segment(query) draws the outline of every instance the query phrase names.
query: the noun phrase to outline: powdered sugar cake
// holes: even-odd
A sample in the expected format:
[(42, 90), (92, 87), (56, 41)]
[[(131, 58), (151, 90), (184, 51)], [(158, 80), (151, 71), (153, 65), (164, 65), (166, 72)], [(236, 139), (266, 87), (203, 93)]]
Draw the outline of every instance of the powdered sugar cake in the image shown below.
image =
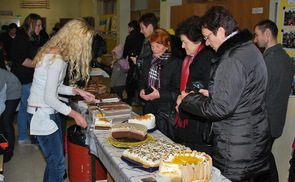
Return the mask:
[(159, 167), (162, 156), (172, 151), (179, 150), (190, 150), (189, 148), (184, 146), (184, 145), (174, 143), (166, 140), (161, 139), (159, 140), (155, 140), (150, 142), (135, 146), (125, 150), (123, 153), (123, 157), (127, 158), (140, 163), (145, 167), (147, 168), (154, 167)]

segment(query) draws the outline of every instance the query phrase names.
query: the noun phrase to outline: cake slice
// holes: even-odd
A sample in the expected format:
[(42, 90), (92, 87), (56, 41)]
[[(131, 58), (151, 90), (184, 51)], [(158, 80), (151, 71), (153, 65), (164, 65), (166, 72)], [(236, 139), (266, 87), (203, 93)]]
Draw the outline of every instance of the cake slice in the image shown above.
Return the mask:
[(95, 125), (94, 123), (95, 129), (110, 129), (112, 125), (112, 120), (110, 120), (103, 118), (96, 118), (95, 121)]
[(111, 136), (115, 139), (121, 141), (131, 141), (133, 140), (138, 141), (142, 141), (146, 139), (147, 137), (147, 127), (143, 125), (134, 123), (120, 123), (112, 126), (111, 131)]

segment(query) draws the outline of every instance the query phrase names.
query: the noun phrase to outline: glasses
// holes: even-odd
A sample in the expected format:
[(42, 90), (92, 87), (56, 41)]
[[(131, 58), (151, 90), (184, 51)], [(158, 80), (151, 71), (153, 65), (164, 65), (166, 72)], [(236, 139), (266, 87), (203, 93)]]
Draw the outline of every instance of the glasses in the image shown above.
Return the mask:
[(213, 32), (212, 32), (208, 35), (203, 37), (204, 40), (206, 41), (209, 37), (212, 33), (213, 35)]

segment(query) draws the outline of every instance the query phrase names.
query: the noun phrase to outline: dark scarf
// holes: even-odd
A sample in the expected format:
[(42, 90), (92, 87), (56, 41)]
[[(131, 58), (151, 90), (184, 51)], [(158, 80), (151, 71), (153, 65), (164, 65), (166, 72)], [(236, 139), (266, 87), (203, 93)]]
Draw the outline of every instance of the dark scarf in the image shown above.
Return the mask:
[(148, 80), (148, 86), (153, 86), (157, 89), (160, 89), (161, 71), (161, 62), (164, 61), (168, 60), (171, 56), (171, 53), (166, 52), (168, 53), (163, 53), (161, 56), (157, 57), (153, 56), (153, 60), (151, 62), (151, 66), (149, 71)]

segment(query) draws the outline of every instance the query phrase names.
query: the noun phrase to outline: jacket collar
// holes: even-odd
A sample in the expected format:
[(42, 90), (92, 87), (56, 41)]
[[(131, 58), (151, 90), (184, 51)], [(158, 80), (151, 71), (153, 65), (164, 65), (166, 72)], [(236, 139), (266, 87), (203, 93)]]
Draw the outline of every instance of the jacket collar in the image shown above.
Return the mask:
[(277, 44), (273, 46), (272, 46), (265, 50), (263, 54), (264, 56), (274, 51), (276, 51), (284, 48), (283, 47), (281, 44)]
[(239, 32), (235, 35), (227, 40), (223, 43), (221, 44), (217, 51), (217, 57), (219, 57), (223, 55), (226, 51), (233, 49), (240, 46), (249, 41), (252, 40), (253, 37), (251, 33), (248, 29), (245, 29)]

